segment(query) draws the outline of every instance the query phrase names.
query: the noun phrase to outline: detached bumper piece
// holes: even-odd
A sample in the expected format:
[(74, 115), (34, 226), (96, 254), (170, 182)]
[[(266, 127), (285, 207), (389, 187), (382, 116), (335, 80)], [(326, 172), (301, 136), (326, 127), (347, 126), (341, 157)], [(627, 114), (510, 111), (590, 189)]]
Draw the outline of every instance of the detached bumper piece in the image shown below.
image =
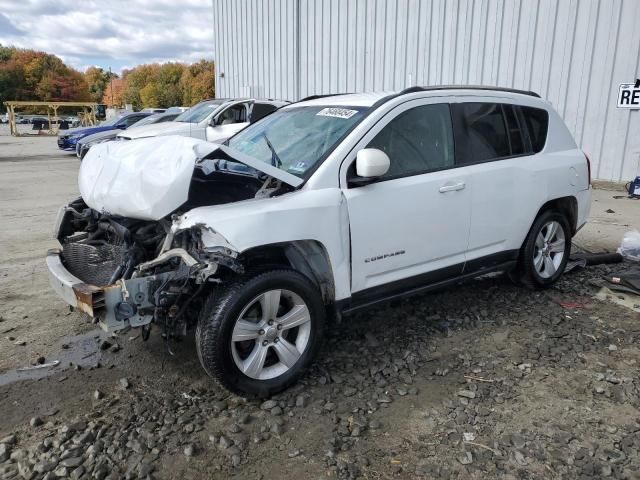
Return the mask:
[(113, 332), (130, 326), (135, 327), (146, 325), (153, 320), (155, 306), (153, 300), (153, 294), (156, 290), (166, 279), (167, 274), (137, 278), (123, 281), (121, 280), (112, 285), (101, 287), (85, 283), (68, 271), (64, 264), (59, 250), (48, 250), (46, 260), (50, 284), (53, 290), (71, 306), (85, 313), (99, 323), (102, 329), (108, 332)]

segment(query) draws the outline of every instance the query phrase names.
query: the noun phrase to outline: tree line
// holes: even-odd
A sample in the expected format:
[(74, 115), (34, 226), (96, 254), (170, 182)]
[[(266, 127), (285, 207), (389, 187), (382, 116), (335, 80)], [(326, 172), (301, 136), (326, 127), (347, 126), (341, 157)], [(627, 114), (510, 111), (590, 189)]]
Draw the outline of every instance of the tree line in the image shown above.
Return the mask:
[(68, 66), (58, 57), (44, 52), (13, 47), (5, 47), (0, 44), (0, 112), (6, 111), (3, 102), (9, 100), (34, 101), (70, 101), (103, 103), (109, 106), (120, 107), (131, 103), (136, 110), (148, 107), (190, 106), (205, 98), (214, 97), (214, 65), (212, 61), (202, 60), (190, 65), (172, 62), (161, 64), (144, 64), (124, 71), (119, 75), (99, 67), (91, 66), (83, 73)]

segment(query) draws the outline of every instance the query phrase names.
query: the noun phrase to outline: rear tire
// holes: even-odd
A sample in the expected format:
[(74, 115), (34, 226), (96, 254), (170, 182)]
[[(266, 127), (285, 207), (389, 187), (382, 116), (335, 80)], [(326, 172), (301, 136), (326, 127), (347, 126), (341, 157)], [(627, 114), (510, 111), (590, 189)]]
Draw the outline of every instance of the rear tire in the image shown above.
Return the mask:
[(292, 269), (277, 269), (242, 278), (211, 293), (201, 312), (196, 331), (196, 345), (199, 358), (205, 371), (227, 389), (239, 394), (265, 398), (286, 389), (300, 378), (318, 352), (324, 332), (325, 320), (325, 309), (319, 289), (305, 276)]
[(547, 210), (538, 216), (533, 224), (521, 250), (517, 268), (509, 275), (515, 282), (533, 289), (549, 287), (555, 283), (563, 273), (570, 255), (571, 243), (571, 230), (567, 218), (562, 214), (551, 210)]

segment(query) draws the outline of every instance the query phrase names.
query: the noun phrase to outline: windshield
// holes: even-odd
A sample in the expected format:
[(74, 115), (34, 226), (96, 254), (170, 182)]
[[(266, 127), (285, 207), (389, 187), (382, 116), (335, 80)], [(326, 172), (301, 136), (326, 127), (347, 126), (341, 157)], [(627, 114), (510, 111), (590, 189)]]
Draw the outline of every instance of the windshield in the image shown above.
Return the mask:
[(162, 117), (165, 114), (155, 114), (145, 117), (138, 121), (133, 124), (132, 126), (141, 126), (156, 123), (158, 119)]
[(203, 103), (198, 104), (194, 106), (188, 110), (179, 115), (174, 121), (180, 122), (193, 123), (198, 123), (207, 118), (216, 108), (220, 106), (224, 102), (221, 100), (219, 101), (211, 101)]
[(304, 178), (322, 158), (328, 152), (341, 140), (352, 127), (361, 121), (368, 109), (361, 107), (339, 107), (316, 106), (291, 108), (277, 111), (246, 128), (227, 141), (229, 147), (263, 162), (270, 164), (299, 177)]
[(112, 118), (101, 123), (100, 126), (112, 126), (116, 124), (122, 117), (122, 115), (120, 115)]

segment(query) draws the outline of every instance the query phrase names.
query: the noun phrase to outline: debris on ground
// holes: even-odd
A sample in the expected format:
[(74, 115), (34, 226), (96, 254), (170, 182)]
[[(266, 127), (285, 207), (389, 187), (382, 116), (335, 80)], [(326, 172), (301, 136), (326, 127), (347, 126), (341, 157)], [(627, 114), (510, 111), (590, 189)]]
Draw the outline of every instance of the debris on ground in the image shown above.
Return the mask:
[[(152, 336), (148, 344), (121, 342), (122, 353), (105, 357), (102, 370), (64, 370), (67, 381), (60, 385), (55, 377), (0, 387), (3, 416), (0, 437), (0, 478), (152, 478), (159, 479), (180, 478), (333, 478), (339, 480), (375, 478), (593, 478), (632, 478), (640, 469), (640, 379), (638, 344), (640, 329), (637, 313), (592, 297), (608, 277), (623, 277), (631, 263), (592, 266), (563, 277), (555, 288), (542, 292), (514, 287), (503, 278), (491, 278), (367, 311), (349, 318), (327, 336), (325, 347), (331, 355), (321, 355), (300, 383), (271, 398), (256, 400), (231, 395), (200, 373), (197, 356), (188, 343), (177, 346), (176, 356), (162, 364), (163, 340)], [(57, 416), (45, 416), (42, 392), (50, 388), (65, 391), (56, 402)], [(29, 420), (38, 416), (45, 424), (33, 428)], [(22, 421), (6, 421), (23, 414)], [(14, 406), (20, 398), (27, 405)], [(93, 349), (100, 346), (91, 338)]]
[(625, 259), (633, 261), (640, 261), (640, 232), (636, 230), (632, 230), (634, 231), (629, 231), (624, 234), (623, 239), (620, 246), (617, 251), (622, 255)]
[(43, 358), (43, 362), (42, 363), (38, 362), (34, 365), (27, 367), (22, 367), (17, 369), (18, 372), (27, 371), (41, 369), (45, 368), (49, 368), (57, 366), (60, 364), (60, 360), (56, 360), (46, 363), (44, 363), (44, 358), (42, 357)]

